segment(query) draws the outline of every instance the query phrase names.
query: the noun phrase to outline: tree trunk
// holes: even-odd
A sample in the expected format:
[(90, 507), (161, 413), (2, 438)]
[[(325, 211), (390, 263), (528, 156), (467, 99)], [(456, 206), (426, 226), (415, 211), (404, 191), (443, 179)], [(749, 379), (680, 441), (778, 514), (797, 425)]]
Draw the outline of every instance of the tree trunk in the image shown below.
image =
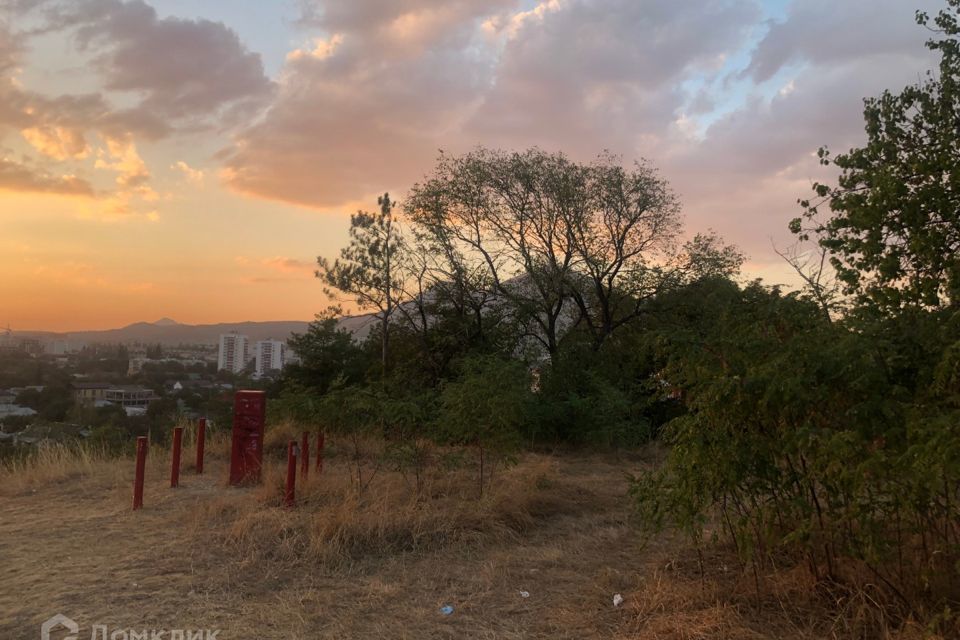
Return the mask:
[(382, 365), (383, 377), (385, 380), (388, 370), (389, 338), (389, 321), (393, 310), (391, 261), (393, 248), (392, 243), (392, 206), (388, 194), (384, 194), (382, 201), (382, 214), (386, 217), (385, 234), (385, 272), (384, 291), (386, 304), (382, 324)]
[(389, 316), (385, 313), (382, 320), (382, 356), (381, 354), (383, 375), (385, 377), (387, 372), (388, 362), (389, 340)]

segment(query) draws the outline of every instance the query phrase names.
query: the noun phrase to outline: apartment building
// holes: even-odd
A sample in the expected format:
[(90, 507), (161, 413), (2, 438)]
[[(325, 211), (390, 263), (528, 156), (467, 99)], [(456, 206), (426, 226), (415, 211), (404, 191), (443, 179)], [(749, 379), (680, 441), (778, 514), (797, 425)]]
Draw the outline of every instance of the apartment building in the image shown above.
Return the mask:
[(243, 371), (250, 360), (249, 351), (249, 338), (245, 335), (234, 333), (220, 334), (218, 358), (218, 370), (226, 370), (235, 373), (239, 373)]

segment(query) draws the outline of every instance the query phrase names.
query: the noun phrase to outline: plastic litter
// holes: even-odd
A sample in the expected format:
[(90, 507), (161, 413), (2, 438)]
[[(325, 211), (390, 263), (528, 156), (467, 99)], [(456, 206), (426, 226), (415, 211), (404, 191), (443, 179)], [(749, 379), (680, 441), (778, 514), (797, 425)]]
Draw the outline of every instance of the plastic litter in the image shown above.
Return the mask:
[(528, 598), (530, 597), (530, 593), (528, 591), (522, 590), (519, 593), (522, 598)]
[(620, 593), (618, 593), (613, 595), (613, 606), (615, 607), (619, 607), (624, 601), (624, 599)]
[(454, 611), (454, 607), (450, 605), (445, 605), (440, 608), (441, 615), (442, 614), (446, 616), (447, 616), (451, 615)]

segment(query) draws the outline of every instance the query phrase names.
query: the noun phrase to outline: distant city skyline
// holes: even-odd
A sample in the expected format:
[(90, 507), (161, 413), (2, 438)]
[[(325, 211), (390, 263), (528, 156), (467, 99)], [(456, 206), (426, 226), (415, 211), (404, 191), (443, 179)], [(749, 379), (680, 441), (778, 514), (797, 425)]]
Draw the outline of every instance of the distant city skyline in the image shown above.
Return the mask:
[(629, 163), (645, 156), (670, 180), (683, 202), (688, 233), (713, 229), (746, 252), (745, 276), (786, 284), (795, 280), (772, 248), (792, 241), (786, 226), (822, 172), (814, 153), (821, 144), (840, 152), (863, 142), (861, 99), (917, 81), (934, 62), (923, 43), (931, 34), (914, 23), (914, 11), (941, 9), (940, 0), (545, 0), (386, 1), (310, 0), (240, 4), (226, 0), (0, 0), (0, 326), (58, 332), (118, 327), (167, 315), (187, 324), (311, 317), (329, 304), (313, 274), (317, 255), (333, 257), (347, 239), (348, 215), (358, 208), (375, 209), (376, 195), (388, 190), (400, 203), (410, 186), (430, 171), (440, 149), (457, 154), (479, 145), (507, 149), (540, 147), (586, 161), (608, 148)]
[(213, 326), (250, 323), (269, 323), (274, 322), (289, 323), (293, 322), (302, 323), (309, 323), (313, 319), (274, 319), (257, 321), (241, 319), (229, 319), (221, 321), (205, 323), (189, 323), (176, 321), (166, 317), (159, 321), (153, 321), (139, 320), (119, 326), (108, 326), (86, 327), (71, 330), (39, 329), (27, 326), (15, 326), (4, 324), (0, 325), (0, 339), (9, 331), (13, 334), (36, 333), (65, 334), (120, 330), (143, 324), (160, 327), (179, 326), (189, 327), (202, 326)]

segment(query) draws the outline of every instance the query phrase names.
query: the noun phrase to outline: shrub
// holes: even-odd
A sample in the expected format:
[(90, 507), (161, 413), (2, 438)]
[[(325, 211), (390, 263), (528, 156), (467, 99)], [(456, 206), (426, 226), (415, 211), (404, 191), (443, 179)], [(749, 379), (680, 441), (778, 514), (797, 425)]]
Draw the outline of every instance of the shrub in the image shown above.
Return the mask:
[(507, 462), (520, 445), (522, 427), (530, 417), (531, 383), (530, 374), (522, 362), (490, 356), (469, 358), (462, 363), (462, 375), (458, 380), (445, 384), (439, 398), (440, 405), (437, 420), (437, 433), (444, 442), (476, 447), (479, 461), (478, 490), (482, 495), (487, 472), (492, 473), (496, 462)]
[[(691, 298), (684, 311), (687, 321), (661, 333), (660, 339), (667, 361), (664, 376), (683, 390), (688, 413), (671, 421), (664, 436), (673, 445), (665, 468), (635, 479), (632, 490), (647, 524), (655, 529), (670, 523), (686, 530), (698, 544), (714, 513), (744, 559), (762, 563), (784, 550), (805, 558), (815, 577), (842, 581), (862, 569), (905, 612), (918, 610), (921, 601), (940, 602), (958, 597), (945, 580), (958, 557), (960, 464), (956, 416), (932, 409), (923, 372), (935, 370), (928, 361), (905, 362), (896, 342), (881, 341), (882, 327), (869, 332), (826, 321), (813, 304), (754, 284), (741, 291), (732, 286), (704, 292), (703, 298)], [(936, 370), (949, 373), (954, 365), (948, 352)]]

